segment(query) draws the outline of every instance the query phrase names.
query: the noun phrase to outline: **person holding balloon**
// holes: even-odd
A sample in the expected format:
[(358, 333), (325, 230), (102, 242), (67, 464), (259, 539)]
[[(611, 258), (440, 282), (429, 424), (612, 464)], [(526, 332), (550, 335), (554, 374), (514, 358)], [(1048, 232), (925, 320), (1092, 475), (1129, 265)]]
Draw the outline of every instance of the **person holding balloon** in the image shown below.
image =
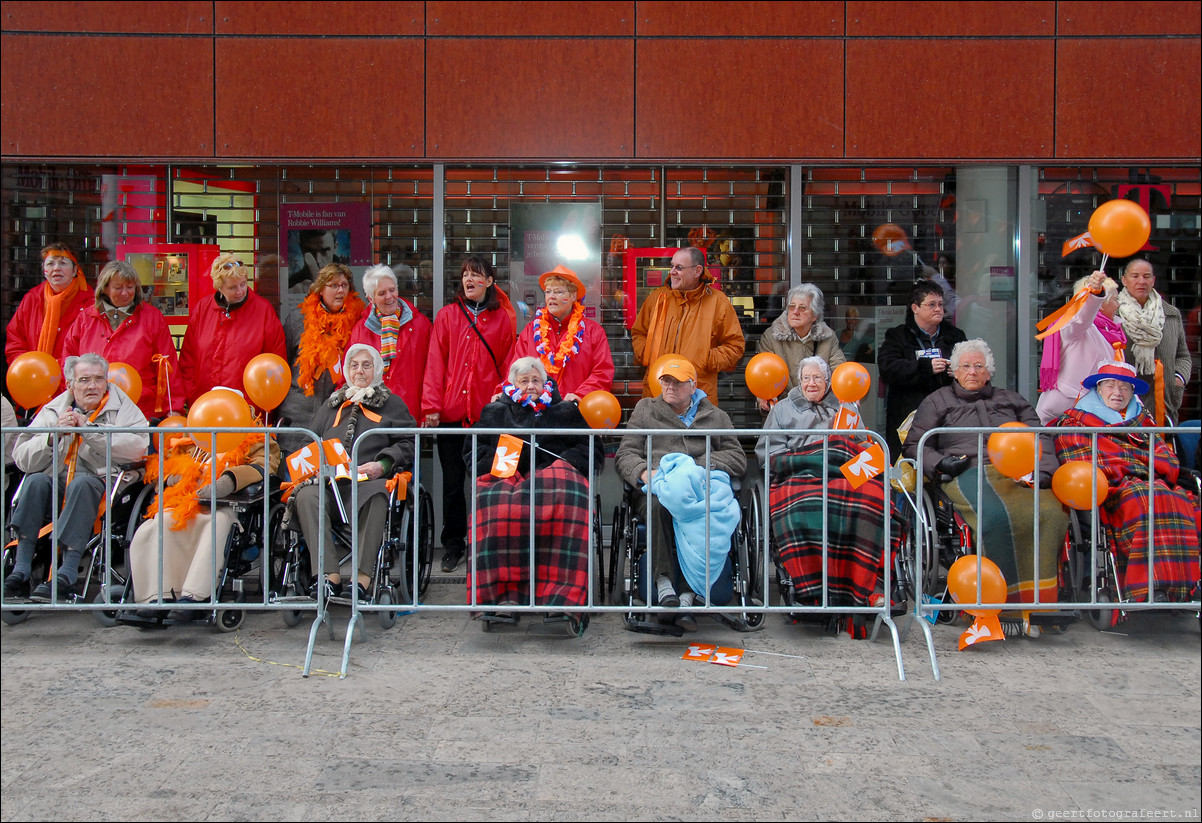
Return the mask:
[(1118, 309), (1118, 285), (1102, 271), (1096, 271), (1074, 284), (1074, 295), (1088, 291), (1080, 308), (1058, 331), (1045, 337), (1040, 369), (1040, 395), (1036, 404), (1036, 410), (1043, 425), (1048, 425), (1072, 406), (1081, 393), (1082, 382), (1094, 369), (1097, 361), (1115, 358), (1116, 346), (1121, 349), (1127, 343), (1122, 325), (1115, 319)]
[[(1180, 603), (1197, 597), (1199, 578), (1199, 531), (1202, 527), (1198, 498), (1180, 483), (1180, 462), (1163, 435), (1155, 438), (1152, 486), (1152, 506), (1149, 510), (1148, 435), (1130, 431), (1098, 434), (1095, 448), (1092, 434), (1067, 432), (1055, 436), (1056, 455), (1063, 464), (1057, 474), (1074, 467), (1084, 469), (1073, 474), (1072, 488), (1062, 493), (1074, 508), (1092, 508), (1092, 459), (1096, 452), (1097, 468), (1105, 476), (1099, 488), (1110, 490), (1097, 502), (1103, 526), (1112, 532), (1123, 598), (1137, 602), (1148, 600), (1148, 520), (1154, 518), (1155, 547), (1152, 551), (1155, 599)], [(1150, 389), (1131, 364), (1103, 359), (1083, 384), (1087, 392), (1053, 424), (1062, 427), (1143, 427), (1156, 425), (1137, 394), (1144, 394)]]
[[(1031, 602), (1037, 589), (1041, 603), (1054, 603), (1058, 596), (1058, 558), (1068, 524), (1066, 513), (1049, 487), (1058, 465), (1052, 445), (1037, 450), (1035, 434), (1021, 434), (1012, 427), (1041, 426), (1037, 413), (1021, 394), (991, 385), (996, 366), (994, 356), (984, 340), (974, 339), (958, 343), (951, 352), (950, 370), (955, 382), (930, 394), (918, 406), (904, 446), (906, 458), (918, 459), (918, 442), (926, 432), (940, 428), (1009, 426), (1002, 432), (983, 436), (976, 433), (944, 432), (927, 439), (922, 449), (923, 474), (932, 481), (948, 478), (941, 488), (972, 529), (979, 549), (999, 566), (1008, 584), (1008, 602)], [(1033, 483), (1039, 484), (1039, 554), (1036, 568)], [(979, 452), (979, 442), (989, 443), (985, 455)], [(977, 510), (978, 500), (983, 499), (983, 509)]]
[(246, 265), (231, 253), (222, 253), (214, 259), (209, 272), (216, 292), (202, 299), (194, 306), (180, 351), (180, 368), (189, 406), (199, 397), (217, 385), (245, 392), (244, 375), (247, 364), (258, 354), (271, 353), (283, 359), (287, 353), (283, 328), (271, 303), (249, 289)]
[[(476, 553), (470, 566), (466, 589), (482, 604), (526, 604), (564, 607), (583, 606), (588, 602), (590, 449), (595, 475), (604, 467), (604, 454), (599, 437), (590, 438), (584, 431), (577, 434), (539, 434), (539, 430), (587, 428), (578, 405), (562, 398), (554, 382), (549, 379), (540, 358), (528, 356), (516, 359), (510, 366), (501, 399), (484, 407), (476, 427), (507, 429), (515, 437), (477, 436), (473, 455), (469, 438), (466, 456), (475, 469), (477, 502), (475, 528)], [(530, 604), (531, 534), (530, 506), (534, 505), (535, 600)], [(517, 439), (528, 432), (534, 434), (534, 441)], [(509, 448), (506, 459), (498, 457), (502, 448)]]
[[(339, 498), (335, 500), (327, 492), (324, 513), (321, 509), (320, 477), (306, 480), (297, 486), (290, 503), (310, 553), (311, 570), (315, 576), (311, 595), (317, 597), (319, 586), (325, 585), (325, 599), (345, 594), (365, 602), (375, 569), (377, 550), (382, 544), (389, 503), (388, 481), (396, 474), (412, 470), (414, 459), (413, 436), (375, 433), (379, 429), (412, 428), (416, 425), (404, 401), (385, 383), (385, 366), (380, 352), (371, 344), (351, 343), (341, 366), (348, 383), (335, 390), (318, 410), (307, 426), (324, 440), (338, 440), (349, 459), (357, 442), (362, 440), (358, 453), (359, 464), (348, 469), (358, 480), (358, 577), (345, 581), (339, 563), (341, 551), (333, 536), (332, 523), (339, 522), (341, 510), (346, 512), (345, 523), (351, 523), (351, 477), (332, 480)], [(324, 581), (316, 577), (320, 569), (324, 574)], [(324, 565), (320, 550), (324, 541)]]
[[(821, 290), (812, 284), (804, 283), (789, 289), (786, 310), (762, 333), (757, 347), (759, 352), (773, 352), (785, 361), (789, 374), (788, 391), (798, 387), (799, 364), (805, 359), (814, 356), (820, 357), (832, 369), (847, 360), (836, 334), (824, 321), (824, 298)], [(761, 411), (768, 412), (770, 405), (769, 401), (759, 397), (758, 404)]]
[[(808, 605), (822, 604), (824, 571), (823, 564), (824, 527), (826, 532), (828, 603), (838, 606), (865, 606), (878, 585), (882, 560), (883, 513), (888, 510), (883, 482), (878, 476), (856, 487), (841, 475), (838, 467), (856, 458), (868, 443), (849, 435), (820, 435), (809, 430), (833, 428), (841, 404), (831, 389), (831, 368), (821, 356), (803, 358), (798, 369), (799, 386), (772, 407), (756, 446), (758, 458), (769, 466), (768, 500), (771, 526), (779, 552), (779, 560), (793, 583), (793, 602)], [(824, 477), (827, 490), (826, 507), (823, 498)], [(863, 429), (857, 414), (857, 429)]]
[(460, 432), (474, 423), (495, 392), (497, 384), (506, 375), (504, 359), (515, 341), (516, 314), (507, 294), (497, 281), (492, 264), (483, 256), (471, 256), (462, 263), (459, 286), (453, 299), (439, 311), (435, 319), (427, 360), (420, 418), (422, 426), (447, 430), (438, 434), (436, 441), (442, 476), (442, 526), (440, 542), (444, 550), (441, 566), (443, 572), (454, 572), (465, 555), (468, 523), (466, 496), (467, 467), (464, 460), (465, 437)]
[(135, 401), (148, 419), (165, 417), (183, 411), (185, 398), (176, 351), (166, 320), (159, 310), (144, 300), (139, 275), (128, 262), (111, 261), (102, 268), (96, 285), (94, 303), (80, 312), (69, 330), (63, 349), (63, 359), (90, 351), (100, 354), (111, 364), (123, 363), (135, 370), (140, 378), (141, 390)]
[(610, 391), (613, 382), (614, 366), (606, 332), (600, 324), (586, 319), (583, 302), (586, 292), (585, 286), (575, 272), (561, 264), (540, 276), (539, 284), (545, 295), (545, 306), (537, 310), (534, 319), (524, 327), (508, 353), (506, 368), (520, 358), (533, 356), (539, 359), (549, 379), (554, 380), (563, 400), (576, 403), (592, 391)]
[[(287, 396), (278, 408), (280, 419), (292, 426), (303, 427), (311, 420), (318, 408), (344, 380), (341, 370), (341, 362), (353, 329), (360, 319), (366, 305), (354, 289), (351, 269), (343, 263), (331, 263), (321, 268), (300, 305), (289, 312), (283, 323), (287, 350), (286, 359), (291, 366), (291, 380)], [(285, 456), (309, 443), (304, 435), (281, 433), (278, 437)]]
[(13, 570), (4, 580), (4, 597), (31, 597), (48, 602), (53, 591), (50, 582), (40, 583), (30, 595), (31, 566), (40, 530), (52, 517), (53, 486), (58, 485), (58, 499), (63, 507), (57, 518), (57, 536), (64, 553), (56, 577), (58, 600), (63, 601), (74, 593), (82, 553), (91, 537), (100, 506), (106, 494), (107, 454), (111, 454), (112, 464), (129, 464), (144, 460), (149, 444), (148, 435), (124, 432), (106, 435), (105, 428), (145, 427), (149, 424), (135, 402), (108, 381), (108, 362), (98, 354), (90, 353), (68, 359), (65, 366), (66, 390), (44, 404), (29, 425), (33, 428), (57, 428), (61, 433), (25, 433), (18, 436), (12, 453), (17, 467), (27, 475), (10, 522), (18, 537)]
[[(130, 545), (129, 556), (134, 598), (137, 603), (173, 602), (181, 607), (164, 615), (175, 623), (202, 619), (209, 611), (187, 607), (210, 602), (214, 583), (214, 552), (224, 552), (236, 516), (232, 507), (211, 507), (213, 500), (225, 498), (277, 472), (281, 450), (266, 428), (257, 431), (211, 434), (196, 432), (189, 438), (176, 438), (160, 459), (149, 463), (146, 481), (153, 485), (162, 472), (166, 483), (161, 498), (155, 496)], [(189, 410), (187, 425), (251, 428), (261, 426), (241, 392), (221, 386), (198, 397)], [(218, 554), (216, 573), (221, 574), (223, 556)], [(139, 617), (163, 616), (161, 612), (150, 612)], [(159, 576), (159, 556), (163, 559), (161, 582)], [(215, 466), (211, 453), (216, 452)]]
[(401, 399), (414, 417), (420, 413), (432, 328), (431, 321), (411, 304), (400, 297), (397, 276), (389, 266), (377, 263), (364, 273), (362, 285), (371, 305), (351, 331), (348, 345), (365, 344), (372, 346), (381, 354), (385, 371), (380, 377), (391, 391)]
[(44, 247), (41, 252), (41, 269), (45, 282), (33, 288), (23, 297), (6, 329), (5, 355), (10, 365), (21, 355), (31, 351), (39, 351), (52, 355), (55, 360), (61, 360), (67, 332), (80, 312), (88, 306), (92, 298), (84, 275), (74, 254), (66, 244), (55, 242)]
[[(1150, 387), (1141, 393), (1143, 405), (1156, 415), (1158, 400), (1162, 401), (1166, 419), (1161, 423), (1157, 415), (1157, 425), (1172, 425), (1177, 422), (1186, 384), (1192, 371), (1192, 361), (1180, 311), (1162, 297), (1155, 287), (1155, 274), (1152, 264), (1144, 258), (1134, 258), (1125, 265), (1122, 276), (1123, 288), (1118, 297), (1118, 314), (1127, 337), (1126, 361), (1135, 364), (1139, 377)], [(1159, 368), (1163, 389), (1156, 388)], [(1162, 393), (1159, 398), (1152, 395), (1154, 390)]]

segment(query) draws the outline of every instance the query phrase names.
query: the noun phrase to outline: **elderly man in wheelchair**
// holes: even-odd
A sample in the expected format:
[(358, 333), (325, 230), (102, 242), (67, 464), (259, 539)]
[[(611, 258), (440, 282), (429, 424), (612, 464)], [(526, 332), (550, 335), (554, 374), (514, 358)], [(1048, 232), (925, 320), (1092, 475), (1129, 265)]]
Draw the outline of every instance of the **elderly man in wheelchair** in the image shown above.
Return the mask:
[[(12, 570), (3, 581), (5, 599), (29, 597), (39, 602), (69, 602), (76, 592), (80, 561), (92, 534), (108, 484), (106, 451), (114, 464), (131, 463), (144, 459), (149, 443), (148, 434), (103, 432), (107, 428), (143, 427), (149, 424), (134, 400), (108, 381), (108, 363), (103, 357), (91, 353), (65, 360), (66, 391), (49, 401), (34, 417), (30, 428), (58, 428), (58, 433), (34, 432), (18, 435), (14, 450), (15, 463), (26, 475), (10, 523), (18, 538)], [(54, 573), (54, 557), (50, 562), (54, 585), (47, 579), (30, 591), (33, 560), (38, 539), (52, 531), (47, 521), (54, 521), (52, 509), (55, 483), (62, 509), (57, 518), (57, 541), (62, 550), (62, 563)]]
[[(684, 357), (672, 357), (663, 363), (660, 378), (661, 396), (640, 399), (629, 420), (630, 429), (663, 429), (666, 433), (651, 438), (649, 452), (646, 435), (629, 434), (623, 437), (616, 455), (616, 469), (625, 483), (646, 493), (633, 495), (633, 505), (640, 520), (648, 525), (650, 556), (639, 600), (662, 607), (677, 608), (708, 604), (725, 605), (730, 596), (720, 597), (718, 584), (728, 568), (731, 540), (739, 526), (741, 510), (731, 482), (742, 478), (746, 468), (746, 454), (734, 435), (705, 435), (705, 429), (733, 429), (730, 417), (707, 399), (705, 392), (698, 389), (696, 368)], [(693, 614), (664, 612), (659, 623), (691, 631), (697, 628)], [(656, 506), (648, 506), (648, 496), (656, 497)], [(730, 591), (728, 582), (721, 588)]]

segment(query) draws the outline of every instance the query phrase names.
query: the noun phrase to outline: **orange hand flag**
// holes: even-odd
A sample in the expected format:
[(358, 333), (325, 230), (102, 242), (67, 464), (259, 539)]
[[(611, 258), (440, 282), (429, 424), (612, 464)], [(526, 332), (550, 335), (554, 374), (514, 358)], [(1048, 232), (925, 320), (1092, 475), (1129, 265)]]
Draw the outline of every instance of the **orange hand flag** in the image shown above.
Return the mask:
[(1062, 257), (1066, 256), (1072, 252), (1082, 248), (1090, 247), (1094, 246), (1092, 238), (1088, 231), (1084, 233), (1064, 242), (1062, 246)]
[(997, 611), (989, 611), (987, 612), (977, 613), (973, 624), (961, 635), (958, 645), (959, 650), (963, 650), (969, 646), (988, 641), (1005, 640), (1000, 624)]
[(836, 429), (855, 429), (860, 428), (860, 417), (857, 407), (852, 404), (843, 403), (832, 422), (831, 428)]
[(494, 459), (490, 473), (499, 478), (507, 478), (515, 475), (524, 444), (521, 439), (503, 433), (499, 437)]
[(873, 445), (842, 465), (840, 470), (853, 489), (857, 488), (872, 478), (882, 473), (885, 468), (884, 452), (880, 444)]

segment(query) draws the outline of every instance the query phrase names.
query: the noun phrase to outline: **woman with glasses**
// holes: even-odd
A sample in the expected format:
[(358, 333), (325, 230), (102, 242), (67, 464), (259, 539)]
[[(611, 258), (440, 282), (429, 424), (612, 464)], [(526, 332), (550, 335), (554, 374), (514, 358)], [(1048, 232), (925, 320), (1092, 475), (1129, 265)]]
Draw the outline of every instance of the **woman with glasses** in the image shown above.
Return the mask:
[(204, 298), (192, 308), (188, 326), (180, 352), (180, 367), (189, 406), (201, 395), (218, 385), (244, 392), (243, 375), (247, 363), (259, 354), (272, 353), (284, 358), (287, 354), (284, 331), (275, 309), (270, 302), (248, 288), (248, 268), (233, 253), (222, 253), (213, 261), (210, 272), (215, 293)]
[[(824, 321), (824, 298), (821, 290), (812, 284), (804, 283), (789, 289), (785, 313), (778, 317), (760, 337), (757, 351), (775, 353), (783, 359), (788, 367), (789, 377), (787, 391), (798, 387), (799, 365), (804, 359), (815, 356), (820, 357), (832, 369), (847, 360), (837, 335)], [(768, 412), (770, 402), (761, 398), (759, 402), (760, 411)]]
[[(525, 326), (508, 355), (506, 365), (526, 356), (537, 358), (565, 401), (577, 402), (592, 391), (609, 391), (612, 386), (614, 366), (607, 336), (603, 327), (595, 321), (586, 319), (583, 301), (586, 291), (585, 285), (573, 271), (562, 265), (557, 265), (554, 269), (540, 275), (539, 284), (545, 295), (545, 306), (537, 311), (533, 320)], [(501, 398), (499, 384), (493, 400)]]
[[(345, 378), (341, 370), (341, 362), (353, 329), (364, 311), (364, 303), (354, 289), (351, 269), (343, 263), (331, 263), (322, 267), (309, 287), (307, 297), (287, 315), (283, 325), (286, 339), (287, 359), (292, 369), (292, 384), (286, 397), (279, 407), (280, 420), (288, 425), (301, 427), (307, 425), (321, 404)], [(279, 439), (285, 457), (305, 445), (309, 439), (301, 435), (281, 433)]]
[(94, 304), (81, 311), (69, 330), (63, 350), (63, 359), (89, 352), (99, 353), (110, 363), (125, 363), (138, 372), (142, 385), (142, 395), (133, 399), (149, 420), (181, 412), (185, 399), (176, 350), (166, 320), (161, 311), (144, 300), (139, 275), (129, 263), (122, 261), (109, 261), (100, 272), (95, 292)]
[[(882, 567), (883, 516), (888, 509), (883, 482), (878, 476), (856, 487), (841, 475), (838, 467), (855, 458), (867, 445), (864, 440), (846, 435), (823, 436), (809, 430), (830, 428), (841, 406), (830, 391), (831, 367), (823, 357), (815, 355), (802, 359), (796, 371), (797, 386), (771, 408), (756, 447), (757, 457), (769, 467), (768, 502), (772, 534), (778, 550), (777, 563), (793, 586), (784, 593), (787, 602), (802, 605), (822, 605), (824, 584), (823, 547), (826, 538), (828, 603), (837, 606), (866, 606), (878, 585)], [(851, 632), (856, 638), (867, 636), (863, 630)], [(827, 489), (825, 502), (823, 496), (824, 477)]]
[[(999, 566), (1008, 585), (1009, 603), (1032, 603), (1036, 589), (1042, 603), (1055, 603), (1058, 595), (1058, 557), (1069, 522), (1062, 506), (1050, 489), (1051, 479), (1059, 464), (1050, 441), (1040, 445), (1038, 464), (1030, 476), (1016, 482), (993, 467), (986, 449), (990, 433), (949, 432), (932, 435), (922, 446), (923, 474), (932, 481), (943, 482), (942, 490), (973, 531), (978, 549)], [(955, 382), (930, 394), (919, 404), (905, 443), (905, 457), (917, 459), (919, 439), (932, 429), (966, 427), (995, 427), (1015, 422), (1035, 427), (1042, 425), (1034, 408), (1021, 394), (991, 385), (996, 366), (992, 351), (982, 339), (973, 339), (957, 344), (951, 354), (949, 371)], [(1037, 569), (1035, 554), (1033, 493), (1030, 486), (1039, 484), (1039, 553)]]
[[(500, 382), (506, 377), (506, 359), (515, 339), (516, 315), (508, 297), (497, 283), (492, 265), (484, 257), (472, 256), (462, 263), (459, 286), (452, 301), (437, 313), (430, 343), (422, 395), (421, 425), (460, 431), (475, 423)], [(437, 444), (443, 479), (443, 504), (441, 542), (445, 550), (441, 569), (449, 573), (457, 568), (465, 553), (467, 529), (467, 510), (465, 484), (467, 473), (464, 458), (464, 435), (439, 435)]]
[(383, 383), (394, 393), (398, 395), (415, 418), (421, 407), (423, 386), (432, 327), (430, 321), (413, 305), (400, 297), (397, 275), (388, 265), (376, 264), (363, 273), (363, 288), (371, 306), (351, 331), (349, 344), (368, 344), (380, 352), (384, 365)]
[(44, 280), (25, 294), (6, 329), (5, 355), (10, 364), (19, 356), (30, 351), (40, 351), (50, 354), (61, 361), (68, 331), (79, 313), (89, 305), (92, 299), (84, 275), (74, 254), (65, 244), (55, 242), (44, 247), (41, 252), (41, 268)]
[(898, 429), (928, 394), (952, 384), (949, 355), (955, 345), (967, 339), (966, 333), (945, 319), (944, 294), (940, 286), (930, 281), (920, 281), (911, 292), (906, 322), (888, 330), (878, 352), (877, 361), (881, 381), (887, 387), (885, 434), (891, 457), (895, 460), (903, 452)]

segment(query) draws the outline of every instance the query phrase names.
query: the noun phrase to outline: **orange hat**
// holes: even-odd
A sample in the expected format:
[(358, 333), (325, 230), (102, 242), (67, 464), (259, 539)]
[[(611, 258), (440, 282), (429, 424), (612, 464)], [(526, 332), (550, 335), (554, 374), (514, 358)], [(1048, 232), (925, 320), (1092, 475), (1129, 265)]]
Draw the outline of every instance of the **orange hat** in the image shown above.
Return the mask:
[(559, 263), (553, 270), (543, 273), (539, 279), (539, 288), (545, 291), (547, 279), (554, 277), (560, 278), (570, 283), (575, 287), (577, 292), (576, 299), (582, 301), (586, 293), (586, 288), (584, 284), (576, 274), (576, 273)]
[(691, 362), (685, 358), (678, 356), (671, 356), (661, 360), (656, 378), (662, 380), (663, 377), (669, 376), (680, 382), (697, 381), (697, 374), (695, 368)]

